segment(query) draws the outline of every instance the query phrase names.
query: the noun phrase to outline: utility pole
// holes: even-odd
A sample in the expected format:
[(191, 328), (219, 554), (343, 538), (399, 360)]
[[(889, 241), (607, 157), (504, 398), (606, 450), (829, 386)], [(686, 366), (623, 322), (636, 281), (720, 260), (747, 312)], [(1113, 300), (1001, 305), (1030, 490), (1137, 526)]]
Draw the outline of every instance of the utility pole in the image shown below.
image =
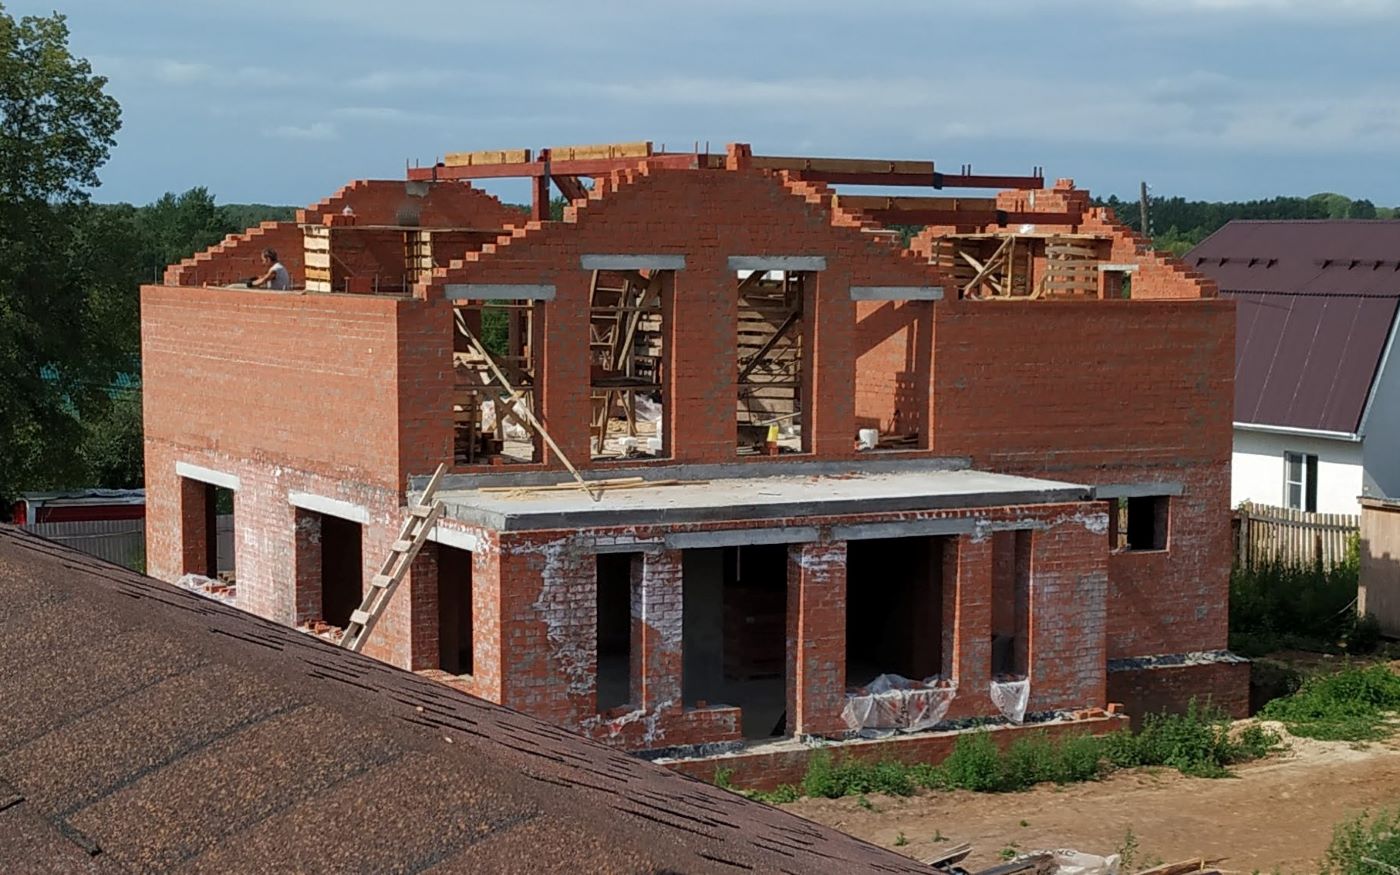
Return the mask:
[(1149, 188), (1147, 182), (1142, 180), (1140, 190), (1140, 231), (1144, 236), (1151, 237), (1151, 229), (1149, 221)]

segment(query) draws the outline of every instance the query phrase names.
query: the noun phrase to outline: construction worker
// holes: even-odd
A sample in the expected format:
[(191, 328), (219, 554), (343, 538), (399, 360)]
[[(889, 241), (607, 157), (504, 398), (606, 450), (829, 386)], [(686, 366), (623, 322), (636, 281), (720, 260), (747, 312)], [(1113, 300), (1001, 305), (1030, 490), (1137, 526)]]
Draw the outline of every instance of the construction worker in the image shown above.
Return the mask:
[(272, 290), (289, 290), (291, 286), (290, 277), (288, 272), (278, 259), (277, 253), (274, 249), (268, 248), (263, 250), (262, 257), (264, 263), (267, 267), (265, 273), (249, 282), (249, 287), (265, 287)]

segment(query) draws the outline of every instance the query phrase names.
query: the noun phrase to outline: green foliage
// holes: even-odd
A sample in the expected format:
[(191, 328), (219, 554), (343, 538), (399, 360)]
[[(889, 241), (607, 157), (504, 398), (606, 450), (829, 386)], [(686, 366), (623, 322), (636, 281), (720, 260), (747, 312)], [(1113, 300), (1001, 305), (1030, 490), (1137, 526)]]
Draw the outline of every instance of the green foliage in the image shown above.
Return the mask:
[(1288, 565), (1278, 562), (1263, 563), (1250, 568), (1237, 567), (1232, 570), (1230, 592), (1230, 645), (1233, 650), (1247, 656), (1259, 656), (1284, 648), (1335, 650), (1344, 648), (1350, 652), (1368, 652), (1379, 643), (1378, 630), (1371, 621), (1358, 618), (1352, 608), (1358, 593), (1359, 562), (1349, 549), (1347, 560), (1330, 567), (1315, 565)]
[(1400, 808), (1381, 810), (1375, 814), (1363, 813), (1342, 822), (1335, 827), (1332, 841), (1322, 861), (1321, 875), (1393, 875), (1400, 863)]
[(908, 844), (908, 840), (904, 832), (899, 831), (894, 842), (894, 846), (899, 847), (904, 846)]
[(1294, 735), (1327, 740), (1363, 741), (1384, 737), (1387, 715), (1400, 709), (1400, 677), (1382, 664), (1363, 668), (1352, 666), (1335, 673), (1314, 675), (1306, 680), (1294, 695), (1272, 701), (1261, 710), (1261, 716), (1282, 721)]
[[(83, 433), (77, 416), (104, 409), (109, 400), (101, 390), (113, 371), (113, 342), (90, 317), (113, 309), (105, 300), (108, 261), (122, 258), (103, 247), (95, 250), (81, 232), (89, 213), (87, 189), (98, 184), (97, 170), (106, 160), (120, 122), (118, 104), (103, 92), (107, 80), (93, 74), (88, 62), (69, 53), (67, 28), (63, 16), (13, 18), (0, 7), (0, 497), (16, 492), (21, 484), (67, 478), (80, 473), (80, 460), (72, 453), (52, 449), (77, 446)], [(105, 241), (112, 226), (95, 227), (96, 239)]]
[[(1368, 200), (1353, 200), (1343, 195), (1332, 193), (1320, 193), (1307, 198), (1282, 197), (1242, 202), (1189, 201), (1183, 198), (1152, 197), (1149, 206), (1154, 246), (1180, 256), (1233, 219), (1273, 219), (1382, 218), (1394, 213), (1390, 208), (1378, 208)], [(1138, 197), (1121, 199), (1112, 195), (1098, 204), (1112, 208), (1119, 221), (1139, 231), (1140, 211)]]
[(775, 805), (796, 802), (802, 795), (797, 788), (789, 784), (783, 784), (773, 791), (744, 791), (744, 796)]
[(734, 789), (732, 782), (733, 768), (720, 767), (716, 769), (713, 780), (714, 785), (722, 789), (730, 790)]
[(893, 762), (881, 762), (872, 764), (848, 758), (836, 762), (827, 751), (819, 751), (812, 756), (801, 786), (804, 795), (829, 798), (836, 798), (873, 792), (901, 796), (913, 795), (916, 786), (908, 766)]
[(1116, 851), (1120, 858), (1119, 865), (1119, 871), (1130, 872), (1134, 871), (1138, 856), (1140, 852), (1140, 843), (1130, 826), (1126, 831), (1123, 839)]
[(849, 758), (836, 759), (828, 750), (814, 753), (799, 789), (787, 785), (772, 793), (748, 794), (772, 802), (791, 802), (800, 795), (829, 798), (856, 796), (862, 808), (873, 808), (865, 793), (908, 796), (920, 789), (964, 789), (979, 792), (1007, 792), (1023, 790), (1045, 781), (1060, 784), (1096, 780), (1109, 769), (1164, 765), (1194, 776), (1224, 777), (1230, 765), (1266, 756), (1278, 747), (1278, 736), (1256, 725), (1248, 726), (1233, 740), (1230, 735), (1230, 722), (1223, 713), (1191, 703), (1184, 714), (1164, 714), (1148, 717), (1140, 734), (1124, 730), (1104, 736), (1072, 735), (1053, 741), (1045, 732), (1020, 736), (1003, 753), (988, 732), (962, 733), (941, 765), (887, 762), (869, 763)]

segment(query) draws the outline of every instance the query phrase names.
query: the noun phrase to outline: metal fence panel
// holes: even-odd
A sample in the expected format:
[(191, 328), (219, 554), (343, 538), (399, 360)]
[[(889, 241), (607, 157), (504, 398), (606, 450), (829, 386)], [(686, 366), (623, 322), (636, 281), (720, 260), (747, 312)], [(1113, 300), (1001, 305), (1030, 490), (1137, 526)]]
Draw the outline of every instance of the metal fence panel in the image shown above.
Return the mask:
[(40, 536), (129, 568), (144, 568), (145, 546), (144, 519), (126, 520), (64, 522), (29, 524), (21, 528)]

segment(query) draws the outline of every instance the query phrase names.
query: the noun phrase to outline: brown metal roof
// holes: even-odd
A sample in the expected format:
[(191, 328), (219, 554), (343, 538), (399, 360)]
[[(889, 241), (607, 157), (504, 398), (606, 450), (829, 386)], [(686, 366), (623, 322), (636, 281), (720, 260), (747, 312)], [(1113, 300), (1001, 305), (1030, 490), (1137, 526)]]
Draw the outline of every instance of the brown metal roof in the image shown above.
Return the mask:
[(537, 872), (927, 872), (907, 858), (577, 737), (569, 732), (12, 529), (0, 525), (0, 807), (0, 872), (208, 871)]
[(1381, 361), (1400, 298), (1400, 221), (1352, 220), (1303, 220), (1295, 221), (1233, 221), (1186, 254), (1187, 264), (1218, 281), (1222, 294), (1237, 301), (1235, 421), (1351, 434), (1357, 430)]

